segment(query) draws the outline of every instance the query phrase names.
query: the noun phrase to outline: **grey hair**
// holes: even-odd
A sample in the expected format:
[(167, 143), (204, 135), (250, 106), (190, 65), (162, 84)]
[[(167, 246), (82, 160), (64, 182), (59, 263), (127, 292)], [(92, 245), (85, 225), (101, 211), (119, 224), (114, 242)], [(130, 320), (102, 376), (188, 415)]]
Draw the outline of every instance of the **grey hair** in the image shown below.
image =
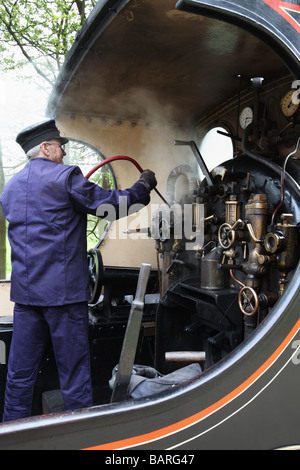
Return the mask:
[(29, 159), (37, 156), (40, 152), (41, 148), (41, 144), (38, 145), (29, 150), (26, 154), (28, 158)]

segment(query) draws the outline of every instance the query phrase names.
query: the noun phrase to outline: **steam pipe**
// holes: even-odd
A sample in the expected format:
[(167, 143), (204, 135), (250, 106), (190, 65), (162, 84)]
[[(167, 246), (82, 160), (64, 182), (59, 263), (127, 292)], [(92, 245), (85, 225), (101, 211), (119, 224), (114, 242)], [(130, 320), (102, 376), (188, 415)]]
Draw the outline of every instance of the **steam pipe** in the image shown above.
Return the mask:
[[(92, 174), (96, 172), (99, 168), (111, 162), (111, 161), (124, 160), (130, 161), (138, 170), (141, 174), (144, 171), (137, 161), (130, 157), (126, 156), (114, 156), (106, 159), (101, 162), (94, 167), (87, 173), (85, 177), (88, 179), (90, 178)], [(158, 188), (154, 188), (154, 190), (162, 200), (162, 201), (170, 207), (169, 203), (166, 200), (157, 189)]]
[[(248, 138), (251, 134), (253, 130), (253, 125), (250, 123), (243, 133), (242, 142), (242, 149), (247, 156), (261, 164), (265, 165), (267, 167), (272, 170), (281, 177), (282, 172), (282, 168), (278, 165), (267, 158), (266, 157), (262, 158), (262, 156), (251, 151), (248, 145)], [(292, 176), (287, 172), (285, 172), (285, 179), (293, 190), (294, 190), (297, 195), (300, 195), (300, 186)]]
[(200, 168), (206, 179), (208, 186), (213, 187), (214, 185), (208, 169), (204, 160), (195, 142), (193, 141), (187, 141), (175, 140), (173, 145), (178, 145), (189, 146), (194, 154), (195, 157)]

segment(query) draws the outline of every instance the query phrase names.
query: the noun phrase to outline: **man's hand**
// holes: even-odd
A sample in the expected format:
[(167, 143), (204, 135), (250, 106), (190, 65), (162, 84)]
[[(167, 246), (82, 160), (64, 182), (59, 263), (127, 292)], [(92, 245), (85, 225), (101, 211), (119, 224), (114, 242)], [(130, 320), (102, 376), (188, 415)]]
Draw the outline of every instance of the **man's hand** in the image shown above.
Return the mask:
[(148, 169), (147, 169), (142, 172), (140, 177), (138, 181), (139, 182), (145, 185), (149, 192), (155, 188), (157, 184), (157, 179), (156, 181), (155, 173)]

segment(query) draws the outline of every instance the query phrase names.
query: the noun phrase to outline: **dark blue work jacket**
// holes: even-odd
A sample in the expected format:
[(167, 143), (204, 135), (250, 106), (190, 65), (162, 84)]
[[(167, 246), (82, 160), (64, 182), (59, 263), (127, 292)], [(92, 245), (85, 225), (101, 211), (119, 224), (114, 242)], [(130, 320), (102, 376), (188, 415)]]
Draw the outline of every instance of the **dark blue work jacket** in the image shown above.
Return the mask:
[(85, 178), (78, 167), (58, 164), (46, 158), (34, 158), (27, 163), (24, 169), (15, 175), (5, 186), (0, 199), (5, 217), (9, 222), (8, 234), (11, 246), (12, 269), (11, 284), (11, 301), (25, 305), (52, 306), (88, 301), (89, 297), (86, 236), (87, 214), (95, 214), (99, 205), (110, 204), (117, 209), (120, 196), (126, 196), (128, 205), (139, 203), (145, 205), (149, 203), (149, 192), (142, 183), (136, 183), (128, 190), (105, 190)]

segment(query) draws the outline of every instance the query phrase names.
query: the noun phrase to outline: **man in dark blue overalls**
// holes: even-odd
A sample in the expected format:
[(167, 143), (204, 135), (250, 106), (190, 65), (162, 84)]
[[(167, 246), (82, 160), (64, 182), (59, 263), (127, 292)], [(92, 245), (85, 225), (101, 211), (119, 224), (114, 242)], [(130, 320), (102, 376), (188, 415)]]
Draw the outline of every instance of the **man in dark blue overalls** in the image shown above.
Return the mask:
[(98, 207), (104, 204), (111, 204), (117, 212), (120, 196), (126, 196), (128, 207), (137, 203), (145, 205), (150, 201), (150, 192), (156, 185), (155, 174), (149, 170), (144, 171), (139, 179), (131, 188), (124, 190), (105, 190), (84, 178), (79, 167), (63, 165), (64, 145), (69, 140), (61, 137), (54, 120), (49, 120), (26, 129), (19, 134), (16, 139), (30, 159), (27, 165), (6, 184), (0, 199), (4, 215), (9, 223), (8, 233), (11, 246), (12, 272), (11, 279), (11, 300), (15, 302), (13, 335), (9, 358), (3, 422), (30, 416), (32, 403), (33, 390), (40, 362), (50, 335), (52, 340), (65, 407), (69, 410), (92, 406), (92, 393), (88, 335), (88, 311), (89, 287), (86, 236), (87, 214), (96, 214)]

